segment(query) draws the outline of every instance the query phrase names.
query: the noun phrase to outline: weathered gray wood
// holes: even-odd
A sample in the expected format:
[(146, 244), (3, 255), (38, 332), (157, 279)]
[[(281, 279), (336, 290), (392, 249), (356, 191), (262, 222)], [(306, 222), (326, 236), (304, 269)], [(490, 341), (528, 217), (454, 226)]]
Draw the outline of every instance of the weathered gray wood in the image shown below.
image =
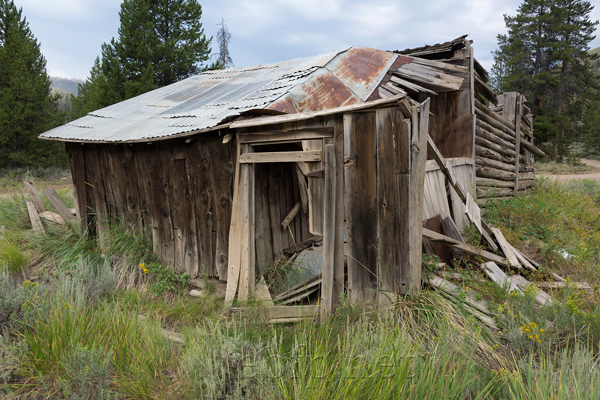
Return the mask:
[(480, 157), (475, 157), (475, 161), (477, 165), (499, 169), (511, 172), (515, 170), (515, 169), (514, 165), (506, 164), (505, 163), (493, 160)]
[(396, 104), (397, 101), (405, 97), (405, 95), (401, 95), (397, 96), (394, 96), (384, 99), (335, 108), (326, 109), (312, 112), (280, 115), (249, 119), (235, 122), (230, 125), (232, 129), (279, 124), (306, 120), (329, 115), (348, 112), (378, 108)]
[(460, 288), (448, 281), (440, 277), (434, 275), (429, 277), (424, 277), (424, 281), (431, 286), (451, 296), (456, 300), (462, 300), (474, 309), (472, 309), (474, 315), (485, 324), (492, 329), (498, 329), (492, 318), (489, 318), (491, 314), (487, 307), (487, 303), (476, 300), (473, 295), (460, 289)]
[(301, 199), (302, 210), (304, 214), (308, 213), (308, 190), (307, 186), (306, 179), (300, 167), (298, 162), (295, 168), (298, 185), (299, 192)]
[[(535, 299), (537, 304), (542, 305), (551, 306), (553, 303), (552, 297), (542, 290), (535, 284), (537, 292)], [(532, 283), (523, 277), (519, 275), (513, 275), (508, 277), (511, 282), (522, 290), (525, 291), (530, 284)]]
[(533, 263), (515, 247), (511, 245), (511, 247), (516, 256), (523, 266), (533, 271), (537, 270)]
[(43, 204), (35, 187), (32, 181), (23, 181), (24, 185), (28, 192), (34, 205), (39, 213), (41, 213), (47, 211)]
[(267, 285), (263, 276), (261, 277), (256, 285), (256, 289), (255, 296), (256, 300), (260, 302), (264, 305), (268, 307), (273, 307), (274, 303), (272, 299)]
[(318, 275), (305, 282), (303, 282), (281, 293), (275, 297), (274, 301), (281, 302), (288, 302), (289, 299), (294, 298), (302, 294), (308, 295), (314, 289), (318, 290), (322, 283), (322, 275)]
[(375, 113), (344, 114), (344, 126), (345, 194), (348, 252), (348, 293), (351, 304), (373, 304), (376, 296), (377, 282), (377, 267), (378, 259), (376, 247), (378, 246), (377, 227), (377, 182), (375, 178), (377, 174), (377, 140), (375, 128)]
[[(320, 311), (316, 305), (287, 306), (277, 306), (277, 305), (273, 307), (268, 307), (261, 309), (261, 313), (266, 316), (271, 320), (275, 319), (288, 318), (299, 318), (316, 317)], [(245, 309), (239, 308), (237, 309), (232, 309), (232, 311), (242, 311)]]
[(284, 219), (281, 223), (282, 229), (283, 230), (287, 229), (292, 220), (294, 219), (299, 212), (301, 207), (301, 202), (297, 202), (292, 209)]
[(509, 292), (517, 291), (516, 292), (520, 293), (521, 291), (515, 284), (510, 281), (505, 273), (500, 269), (496, 263), (490, 261), (481, 265), (481, 269), (489, 276), (491, 280), (497, 284), (502, 287), (508, 287)]
[[(409, 241), (408, 248), (408, 266), (401, 269), (400, 293), (414, 295), (420, 293), (422, 250), (422, 234), (423, 204), (422, 200), (424, 193), (425, 165), (427, 158), (427, 142), (429, 135), (429, 122), (430, 100), (426, 99), (419, 107), (418, 114), (414, 111), (412, 116), (413, 122), (413, 128), (411, 129), (410, 164), (408, 199), (408, 210), (410, 210), (408, 217), (408, 237)], [(415, 129), (415, 122), (418, 117), (417, 129)]]
[(333, 136), (333, 128), (329, 127), (324, 127), (320, 128), (311, 128), (292, 130), (275, 131), (271, 132), (241, 133), (239, 136), (240, 143), (245, 144), (266, 144), (279, 143), (296, 142), (304, 140), (310, 140), (326, 138)]
[(518, 259), (511, 245), (506, 239), (503, 234), (499, 229), (494, 227), (492, 230), (504, 254), (512, 267), (519, 268), (523, 267), (520, 264)]
[(26, 204), (31, 223), (33, 231), (39, 233), (44, 233), (44, 228), (40, 219), (40, 217), (33, 202), (27, 201)]
[[(485, 139), (478, 135), (476, 135), (475, 140), (475, 144), (483, 148), (489, 149), (503, 155), (507, 157), (514, 158), (515, 156), (515, 152), (505, 148), (497, 144)], [(478, 129), (480, 128), (475, 128)]]
[(476, 165), (476, 172), (477, 176), (481, 177), (514, 182), (515, 174), (514, 172), (510, 172), (501, 170), (494, 168)]
[[(240, 250), (240, 277), (238, 295), (238, 299), (244, 301), (254, 294), (255, 284), (255, 243), (254, 239), (255, 231), (255, 203), (254, 166), (249, 164), (241, 164), (242, 173), (240, 182), (242, 187), (241, 202), (243, 225), (239, 236)], [(242, 145), (243, 153), (250, 154), (250, 146), (247, 144)], [(234, 245), (230, 242), (230, 246)]]
[(52, 187), (49, 187), (44, 190), (44, 193), (48, 199), (55, 208), (64, 220), (71, 225), (74, 225), (75, 221), (74, 217), (56, 192)]
[(514, 187), (514, 183), (515, 182), (498, 180), (494, 179), (477, 177), (476, 180), (476, 186), (483, 189), (490, 188), (512, 188)]
[(515, 197), (518, 193), (519, 187), (519, 159), (518, 155), (520, 154), (521, 128), (521, 118), (522, 110), (521, 97), (519, 94), (516, 99), (516, 109), (515, 124), (516, 142), (516, 146), (515, 151), (517, 156), (515, 159), (514, 167), (515, 175), (515, 180), (514, 193)]
[(488, 141), (496, 144), (506, 149), (511, 150), (514, 155), (515, 145), (504, 140), (494, 134), (483, 129), (478, 125), (476, 131), (476, 135)]
[(466, 253), (482, 257), (485, 260), (489, 261), (493, 261), (497, 264), (507, 267), (510, 266), (507, 260), (497, 255), (484, 250), (479, 249), (474, 246), (464, 243), (455, 240), (449, 237), (432, 231), (427, 229), (423, 228), (423, 237), (428, 239), (437, 243), (441, 243), (446, 245), (454, 247)]
[(481, 214), (480, 210), (476, 203), (474, 202), (473, 198), (469, 192), (467, 195), (467, 199), (465, 203), (465, 213), (468, 217), (471, 222), (475, 225), (480, 234), (484, 233), (482, 225)]
[[(461, 186), (457, 183), (452, 173), (448, 168), (443, 157), (435, 145), (435, 144), (429, 135), (427, 141), (428, 151), (430, 151), (434, 159), (444, 174), (447, 178), (450, 185), (455, 189), (456, 193), (463, 202), (467, 202), (467, 196), (465, 192)], [(482, 233), (484, 237), (490, 245), (492, 249), (497, 250), (497, 246), (494, 242), (490, 236), (491, 230), (489, 226), (482, 220), (482, 226), (484, 229)]]
[[(475, 156), (478, 156), (484, 158), (502, 162), (508, 164), (514, 164), (515, 160), (515, 156), (509, 156), (500, 153), (494, 150), (475, 144)], [(520, 161), (522, 162), (524, 161), (524, 157), (520, 155)]]
[(555, 289), (559, 289), (564, 288), (568, 286), (578, 289), (589, 290), (595, 289), (590, 284), (583, 282), (568, 282), (570, 283), (564, 282), (534, 282), (534, 284), (540, 287), (544, 288)]
[(322, 274), (321, 307), (321, 319), (324, 320), (324, 318), (332, 314), (336, 303), (336, 297), (334, 280), (335, 260), (335, 236), (336, 212), (335, 208), (336, 204), (336, 174), (335, 167), (336, 163), (335, 154), (335, 149), (333, 144), (329, 144), (324, 147), (325, 161), (324, 203), (323, 248), (323, 270)]
[(481, 130), (485, 131), (514, 146), (516, 143), (516, 138), (492, 126), (486, 122), (482, 119), (477, 119), (477, 125)]
[(232, 211), (229, 234), (228, 268), (226, 292), (225, 297), (225, 306), (230, 307), (237, 294), (240, 277), (240, 260), (241, 256), (240, 251), (240, 237), (242, 230), (243, 221), (242, 200), (243, 202), (242, 191), (242, 178), (241, 174), (247, 175), (247, 169), (241, 169), (238, 161), (241, 154), (241, 146), (238, 141), (237, 148), (237, 153), (235, 171)]
[(240, 164), (253, 163), (265, 163), (288, 162), (317, 162), (321, 161), (321, 152), (317, 150), (313, 151), (301, 151), (277, 152), (244, 153), (240, 157)]
[(420, 92), (428, 93), (429, 94), (433, 95), (437, 95), (437, 92), (411, 82), (396, 76), (391, 76), (390, 80), (396, 84), (410, 91), (419, 93)]

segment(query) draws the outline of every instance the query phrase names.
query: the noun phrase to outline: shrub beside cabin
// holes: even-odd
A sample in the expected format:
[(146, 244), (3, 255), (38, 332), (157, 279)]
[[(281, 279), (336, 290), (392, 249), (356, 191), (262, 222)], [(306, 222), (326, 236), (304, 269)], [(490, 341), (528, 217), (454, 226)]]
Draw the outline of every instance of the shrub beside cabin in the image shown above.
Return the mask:
[(498, 96), (486, 86), (487, 74), (474, 58), (470, 42), (463, 37), (447, 43), (397, 52), (358, 47), (322, 55), (277, 63), (207, 72), (105, 108), (40, 135), (43, 139), (64, 141), (71, 163), (77, 214), (86, 230), (101, 241), (110, 221), (144, 232), (164, 261), (194, 276), (205, 274), (227, 281), (227, 300), (244, 299), (254, 293), (256, 279), (283, 254), (322, 240), (322, 301), (327, 311), (333, 308), (344, 290), (353, 303), (384, 305), (397, 294), (417, 293), (421, 285), (422, 221), (435, 215), (452, 216), (461, 228), (467, 222), (453, 189), (446, 190), (445, 177), (433, 160), (427, 161), (427, 138), (429, 134), (463, 186), (478, 198), (510, 196), (533, 186), (533, 146), (531, 115), (523, 97), (515, 92)]

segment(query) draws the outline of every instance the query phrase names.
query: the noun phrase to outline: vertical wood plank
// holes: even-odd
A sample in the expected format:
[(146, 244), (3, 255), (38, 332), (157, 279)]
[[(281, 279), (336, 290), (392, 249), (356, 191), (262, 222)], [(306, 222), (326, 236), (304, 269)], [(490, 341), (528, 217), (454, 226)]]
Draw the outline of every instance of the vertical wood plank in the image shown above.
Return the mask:
[[(417, 131), (411, 131), (410, 161), (411, 169), (409, 187), (409, 203), (407, 208), (410, 210), (408, 221), (408, 227), (409, 231), (408, 238), (409, 242), (408, 257), (408, 262), (405, 268), (402, 268), (401, 275), (400, 293), (412, 295), (419, 293), (421, 286), (422, 233), (422, 224), (423, 204), (421, 200), (423, 197), (423, 184), (425, 172), (425, 165), (427, 158), (427, 141), (429, 126), (429, 118), (430, 100), (428, 99), (421, 104), (418, 115), (419, 122)], [(411, 118), (417, 118), (416, 112)]]
[(214, 260), (216, 272), (220, 280), (226, 280), (228, 272), (228, 242), (232, 211), (234, 169), (235, 157), (235, 149), (233, 141), (227, 144), (222, 144), (219, 137), (214, 137), (215, 143), (211, 148), (213, 152), (213, 156), (212, 160), (215, 165), (213, 172), (215, 178), (214, 183), (214, 193), (216, 209), (216, 214), (215, 223), (213, 223), (213, 231), (216, 230)]
[[(380, 307), (384, 306), (394, 299), (395, 294), (405, 291), (400, 286), (407, 284), (402, 279), (402, 269), (407, 267), (409, 248), (409, 216), (412, 211), (409, 204), (410, 160), (410, 134), (412, 121), (403, 119), (402, 112), (398, 109), (385, 108), (376, 111), (377, 150), (377, 180), (379, 241), (378, 245), (379, 261), (378, 276), (380, 280), (379, 301)], [(422, 213), (420, 213), (418, 224), (422, 224)], [(422, 196), (418, 201), (422, 203)]]
[(243, 223), (242, 219), (243, 215), (241, 203), (242, 197), (241, 188), (242, 176), (241, 178), (242, 170), (240, 167), (239, 159), (241, 152), (241, 148), (238, 137), (236, 138), (237, 152), (235, 163), (234, 188), (232, 207), (233, 212), (231, 218), (229, 234), (228, 265), (227, 284), (225, 298), (225, 306), (230, 307), (236, 295), (240, 278), (240, 241), (239, 237)]
[(335, 287), (334, 277), (335, 261), (335, 228), (336, 182), (335, 159), (335, 148), (333, 144), (328, 144), (324, 146), (324, 160), (325, 172), (323, 214), (323, 256), (321, 302), (321, 319), (322, 321), (333, 312)]
[(377, 282), (377, 252), (376, 248), (378, 244), (377, 219), (377, 140), (375, 128), (375, 112), (368, 113), (345, 114), (343, 118), (344, 125), (345, 199), (348, 251), (348, 283), (349, 299), (352, 304), (365, 304), (374, 303), (376, 298)]
[(514, 196), (518, 196), (519, 180), (519, 174), (520, 152), (521, 130), (522, 99), (522, 95), (517, 95), (515, 101), (516, 99), (515, 126), (516, 141), (515, 150), (515, 177)]
[(44, 233), (44, 228), (40, 219), (39, 215), (33, 202), (27, 201), (26, 204), (32, 227), (33, 231), (39, 233)]
[[(241, 167), (242, 174), (240, 183), (242, 187), (241, 200), (242, 215), (243, 222), (241, 235), (239, 235), (241, 256), (240, 257), (240, 277), (238, 299), (244, 301), (254, 294), (255, 284), (255, 250), (254, 235), (255, 231), (254, 210), (254, 165), (250, 164), (243, 164)], [(252, 151), (249, 144), (242, 145), (243, 153), (248, 153)]]

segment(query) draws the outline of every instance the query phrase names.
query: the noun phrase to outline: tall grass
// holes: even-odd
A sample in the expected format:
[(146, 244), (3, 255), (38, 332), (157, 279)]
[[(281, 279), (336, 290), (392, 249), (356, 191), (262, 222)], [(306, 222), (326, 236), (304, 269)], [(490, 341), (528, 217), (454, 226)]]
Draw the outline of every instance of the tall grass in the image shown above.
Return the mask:
[[(114, 372), (113, 385), (117, 392), (131, 398), (150, 399), (165, 396), (165, 392), (171, 384), (167, 372), (173, 356), (170, 345), (164, 339), (158, 326), (154, 323), (141, 321), (135, 312), (121, 309), (118, 304), (101, 303), (93, 305), (88, 304), (77, 295), (69, 299), (62, 294), (45, 299), (36, 313), (23, 328), (21, 335), (26, 347), (20, 368), (21, 375), (33, 377), (34, 381), (29, 383), (38, 386), (49, 386), (59, 390), (61, 378), (71, 372), (68, 367), (82, 349), (88, 349), (102, 370), (90, 371), (90, 375), (102, 374), (107, 367), (106, 363), (108, 358)], [(26, 384), (21, 389), (28, 389)]]

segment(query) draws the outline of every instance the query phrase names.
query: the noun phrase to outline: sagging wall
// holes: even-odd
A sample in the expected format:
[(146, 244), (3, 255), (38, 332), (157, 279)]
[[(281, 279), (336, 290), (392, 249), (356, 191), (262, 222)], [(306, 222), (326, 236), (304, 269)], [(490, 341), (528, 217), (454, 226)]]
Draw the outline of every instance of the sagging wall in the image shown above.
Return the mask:
[[(224, 145), (220, 136), (199, 137), (189, 143), (182, 139), (140, 144), (85, 144), (67, 143), (66, 148), (70, 158), (78, 213), (90, 233), (102, 240), (104, 232), (109, 228), (108, 219), (118, 222), (122, 226), (144, 234), (152, 241), (154, 250), (167, 263), (186, 271), (192, 276), (205, 274), (227, 280), (229, 230), (232, 210), (233, 168), (236, 155), (234, 141)], [(300, 240), (307, 236), (308, 224), (306, 219), (293, 220), (288, 230), (282, 231), (280, 224), (298, 197), (295, 171), (285, 167), (258, 169), (264, 189), (270, 193), (276, 193), (277, 202), (263, 203), (258, 205), (271, 233), (258, 243), (261, 267), (269, 263), (287, 247), (292, 245), (292, 236)]]

